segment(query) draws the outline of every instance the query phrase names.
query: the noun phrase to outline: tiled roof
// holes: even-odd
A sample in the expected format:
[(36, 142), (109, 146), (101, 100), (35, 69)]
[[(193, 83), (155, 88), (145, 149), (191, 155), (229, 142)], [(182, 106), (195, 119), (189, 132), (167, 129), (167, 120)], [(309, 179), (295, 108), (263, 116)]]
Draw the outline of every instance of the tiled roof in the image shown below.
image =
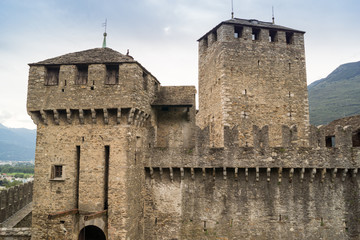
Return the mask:
[(71, 53), (60, 56), (35, 63), (28, 64), (31, 65), (59, 65), (80, 64), (85, 64), (108, 63), (113, 63), (132, 62), (136, 61), (130, 56), (122, 54), (110, 48), (95, 48), (83, 51)]

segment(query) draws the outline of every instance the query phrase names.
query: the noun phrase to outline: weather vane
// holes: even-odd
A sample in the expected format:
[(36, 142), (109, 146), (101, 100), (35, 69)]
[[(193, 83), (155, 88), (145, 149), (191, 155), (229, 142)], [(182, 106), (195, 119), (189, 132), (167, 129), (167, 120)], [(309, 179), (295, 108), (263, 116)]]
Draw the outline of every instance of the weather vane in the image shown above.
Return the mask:
[(103, 36), (104, 36), (102, 47), (102, 48), (106, 48), (106, 41), (107, 31), (106, 33), (107, 27), (107, 19), (105, 19), (105, 21), (102, 25), (105, 29)]

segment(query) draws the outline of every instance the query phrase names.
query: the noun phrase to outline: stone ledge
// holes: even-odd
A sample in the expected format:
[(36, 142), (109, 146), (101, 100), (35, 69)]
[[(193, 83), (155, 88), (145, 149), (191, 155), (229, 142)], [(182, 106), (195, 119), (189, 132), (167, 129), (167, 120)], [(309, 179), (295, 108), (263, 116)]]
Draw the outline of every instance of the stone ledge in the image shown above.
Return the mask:
[(6, 237), (13, 236), (31, 236), (31, 228), (0, 228), (0, 236), (8, 236)]

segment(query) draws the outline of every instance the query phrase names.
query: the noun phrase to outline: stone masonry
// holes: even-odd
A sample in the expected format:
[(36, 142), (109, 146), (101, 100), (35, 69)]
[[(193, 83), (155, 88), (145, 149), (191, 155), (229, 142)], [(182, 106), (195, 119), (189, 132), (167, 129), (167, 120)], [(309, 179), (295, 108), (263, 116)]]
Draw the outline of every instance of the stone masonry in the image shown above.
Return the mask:
[(36, 63), (30, 64), (27, 107), (29, 115), (37, 125), (37, 139), (32, 221), (32, 239), (110, 240), (251, 239), (360, 239), (360, 195), (359, 184), (360, 150), (355, 139), (359, 130), (350, 126), (336, 126), (332, 137), (337, 143), (328, 147), (328, 137), (324, 129), (309, 125), (304, 46), (304, 32), (266, 22), (235, 18), (222, 22), (199, 39), (199, 111), (195, 109), (195, 86), (162, 86), (152, 74), (130, 56), (121, 54), (109, 48), (99, 48), (68, 54)]

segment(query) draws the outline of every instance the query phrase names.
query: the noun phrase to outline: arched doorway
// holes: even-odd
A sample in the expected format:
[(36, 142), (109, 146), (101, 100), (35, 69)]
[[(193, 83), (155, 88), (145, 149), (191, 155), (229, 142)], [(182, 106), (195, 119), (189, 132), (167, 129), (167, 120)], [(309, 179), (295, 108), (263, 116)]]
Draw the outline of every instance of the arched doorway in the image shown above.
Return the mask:
[(95, 226), (91, 225), (85, 227), (80, 231), (79, 236), (79, 240), (106, 240), (106, 237), (103, 231), (99, 228)]

